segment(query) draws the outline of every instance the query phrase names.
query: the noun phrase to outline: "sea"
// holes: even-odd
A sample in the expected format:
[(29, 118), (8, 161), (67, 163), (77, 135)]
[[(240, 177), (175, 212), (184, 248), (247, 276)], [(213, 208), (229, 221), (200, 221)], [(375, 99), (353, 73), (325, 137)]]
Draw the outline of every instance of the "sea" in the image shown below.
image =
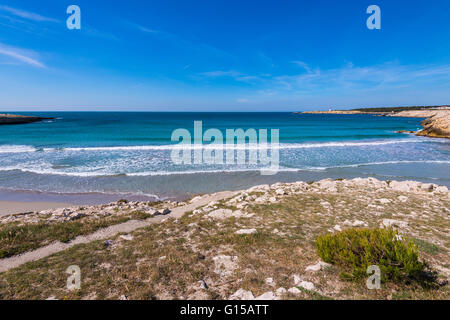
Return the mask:
[[(413, 180), (450, 186), (450, 140), (418, 137), (413, 134), (395, 133), (400, 130), (419, 130), (423, 119), (364, 115), (309, 114), (282, 112), (277, 113), (159, 112), (23, 112), (19, 114), (36, 115), (53, 119), (31, 124), (0, 126), (0, 200), (23, 201), (57, 201), (84, 204), (105, 203), (124, 198), (131, 200), (183, 200), (193, 195), (228, 190), (238, 190), (261, 184), (280, 182), (309, 181), (330, 178), (374, 177), (381, 180)], [(269, 143), (271, 130), (279, 130), (279, 143), (276, 150), (279, 156), (278, 170), (274, 175), (261, 174), (262, 163), (215, 163), (195, 162), (175, 163), (172, 155), (179, 142), (171, 139), (175, 129), (186, 129), (194, 137), (194, 121), (201, 121), (203, 131), (217, 128), (226, 137), (226, 130), (268, 129)], [(258, 146), (245, 141), (243, 146), (248, 157), (250, 150)], [(203, 142), (205, 150), (210, 142)]]

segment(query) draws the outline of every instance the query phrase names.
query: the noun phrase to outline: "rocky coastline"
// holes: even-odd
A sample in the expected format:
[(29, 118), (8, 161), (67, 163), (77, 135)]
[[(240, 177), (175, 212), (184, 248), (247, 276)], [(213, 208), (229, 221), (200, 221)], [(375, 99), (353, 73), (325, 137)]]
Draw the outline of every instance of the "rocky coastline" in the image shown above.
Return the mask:
[[(423, 136), (435, 138), (445, 138), (450, 139), (450, 109), (446, 108), (438, 109), (434, 109), (414, 110), (408, 110), (396, 112), (389, 111), (385, 112), (366, 112), (358, 110), (344, 110), (322, 111), (312, 111), (302, 112), (305, 114), (337, 114), (344, 115), (367, 114), (377, 116), (402, 117), (419, 118), (426, 118), (422, 123), (424, 129), (414, 133), (419, 136)], [(404, 131), (398, 131), (398, 133), (407, 133)]]
[(44, 120), (50, 120), (54, 118), (52, 118), (33, 116), (16, 115), (10, 114), (0, 114), (0, 125), (10, 125), (25, 124), (43, 121)]

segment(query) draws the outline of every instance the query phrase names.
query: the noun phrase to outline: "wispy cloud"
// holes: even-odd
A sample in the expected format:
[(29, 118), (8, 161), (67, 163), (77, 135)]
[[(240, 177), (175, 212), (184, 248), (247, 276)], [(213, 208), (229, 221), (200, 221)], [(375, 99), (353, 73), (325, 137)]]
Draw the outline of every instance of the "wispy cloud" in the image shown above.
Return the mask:
[(59, 20), (49, 17), (44, 16), (36, 13), (23, 10), (17, 8), (9, 7), (11, 6), (0, 5), (0, 11), (3, 11), (18, 17), (38, 22), (59, 22)]
[(225, 78), (238, 83), (244, 82), (254, 87), (256, 95), (270, 90), (272, 96), (275, 91), (279, 96), (287, 93), (300, 94), (310, 94), (343, 93), (362, 91), (372, 91), (385, 89), (390, 90), (397, 88), (410, 88), (421, 85), (425, 86), (429, 85), (440, 86), (450, 82), (450, 65), (402, 65), (392, 62), (379, 65), (359, 67), (349, 63), (339, 68), (329, 69), (312, 68), (307, 63), (300, 61), (291, 61), (296, 65), (304, 69), (304, 72), (298, 73), (269, 75), (271, 74), (246, 74), (237, 70), (204, 72), (197, 74), (198, 77), (212, 80), (221, 78)]
[(265, 81), (264, 77), (271, 76), (266, 74), (264, 75), (251, 75), (232, 70), (226, 71), (218, 70), (216, 71), (212, 71), (199, 73), (198, 72), (197, 77), (209, 79), (224, 78), (229, 78), (233, 79), (238, 82), (252, 83)]
[(292, 63), (303, 68), (306, 72), (311, 73), (312, 73), (312, 69), (310, 68), (308, 64), (302, 61), (292, 61)]
[(36, 58), (37, 54), (31, 51), (13, 47), (4, 45), (0, 43), (0, 55), (2, 55), (12, 59), (15, 61), (19, 62), (36, 67), (42, 68), (46, 68), (46, 66)]

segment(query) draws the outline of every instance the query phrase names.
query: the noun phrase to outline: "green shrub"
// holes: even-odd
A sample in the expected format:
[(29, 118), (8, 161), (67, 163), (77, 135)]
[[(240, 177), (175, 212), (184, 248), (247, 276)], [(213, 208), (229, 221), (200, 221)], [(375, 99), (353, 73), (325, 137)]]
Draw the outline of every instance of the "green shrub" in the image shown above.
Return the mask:
[(325, 262), (337, 265), (344, 270), (342, 274), (345, 278), (356, 279), (367, 277), (367, 268), (371, 265), (375, 265), (379, 267), (381, 271), (381, 279), (384, 283), (389, 280), (399, 280), (414, 279), (419, 280), (424, 272), (425, 265), (419, 261), (419, 253), (417, 245), (412, 241), (402, 239), (398, 233), (391, 229), (349, 229), (336, 234), (331, 234), (322, 236), (317, 239), (316, 244), (318, 254)]

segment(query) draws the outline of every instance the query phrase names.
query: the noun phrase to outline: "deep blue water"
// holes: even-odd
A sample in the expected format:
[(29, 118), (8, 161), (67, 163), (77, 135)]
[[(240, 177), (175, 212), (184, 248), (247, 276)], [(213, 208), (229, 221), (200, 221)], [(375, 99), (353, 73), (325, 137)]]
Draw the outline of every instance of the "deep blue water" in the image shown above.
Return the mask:
[[(368, 115), (319, 115), (284, 113), (167, 113), (97, 112), (36, 112), (32, 114), (53, 117), (57, 119), (33, 124), (6, 126), (0, 126), (0, 190), (16, 190), (63, 194), (84, 194), (88, 193), (138, 195), (152, 195), (160, 197), (182, 197), (188, 194), (242, 188), (261, 183), (280, 181), (307, 180), (326, 178), (375, 176), (380, 179), (401, 180), (410, 179), (450, 185), (450, 144), (448, 140), (424, 138), (406, 134), (396, 134), (396, 130), (418, 130), (422, 119), (372, 116)], [(225, 133), (225, 129), (280, 129), (280, 172), (274, 176), (260, 176), (260, 164), (174, 164), (170, 156), (173, 144), (170, 137), (175, 129), (184, 128), (192, 132), (194, 121), (202, 121), (204, 131), (214, 127)]]

